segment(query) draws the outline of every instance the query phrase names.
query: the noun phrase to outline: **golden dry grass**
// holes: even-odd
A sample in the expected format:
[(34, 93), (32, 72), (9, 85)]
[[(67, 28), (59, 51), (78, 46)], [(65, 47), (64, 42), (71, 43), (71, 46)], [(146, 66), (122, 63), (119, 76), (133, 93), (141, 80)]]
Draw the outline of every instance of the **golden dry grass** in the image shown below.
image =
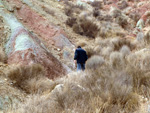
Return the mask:
[(3, 48), (0, 48), (0, 62), (5, 63), (7, 59), (4, 51)]
[(20, 66), (20, 65), (10, 68), (7, 72), (6, 76), (12, 81), (14, 86), (19, 88), (23, 90), (27, 93), (31, 93), (32, 94), (36, 93), (40, 94), (44, 92), (45, 91), (49, 90), (51, 87), (52, 86), (55, 84), (47, 78), (45, 76), (44, 69), (41, 65), (37, 64), (31, 64), (33, 65), (25, 66)]

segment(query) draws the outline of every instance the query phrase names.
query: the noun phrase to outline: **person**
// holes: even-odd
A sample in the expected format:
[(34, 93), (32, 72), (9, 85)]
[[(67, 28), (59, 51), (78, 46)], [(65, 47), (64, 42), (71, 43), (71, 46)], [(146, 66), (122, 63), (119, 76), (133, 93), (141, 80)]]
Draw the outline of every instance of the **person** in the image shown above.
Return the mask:
[(85, 50), (80, 47), (82, 46), (78, 46), (76, 50), (75, 51), (74, 60), (76, 64), (77, 62), (77, 71), (83, 70), (84, 72), (85, 68), (85, 62), (87, 61), (88, 57)]

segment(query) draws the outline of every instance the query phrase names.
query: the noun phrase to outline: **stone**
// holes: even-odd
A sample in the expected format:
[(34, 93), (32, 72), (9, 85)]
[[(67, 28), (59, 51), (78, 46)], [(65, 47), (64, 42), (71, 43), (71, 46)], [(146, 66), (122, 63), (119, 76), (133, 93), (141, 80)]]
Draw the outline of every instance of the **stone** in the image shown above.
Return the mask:
[(27, 5), (23, 3), (19, 0), (6, 0), (9, 2), (7, 3), (17, 4), (18, 6), (18, 3), (21, 7), (15, 11), (15, 16), (20, 19), (21, 17), (21, 20), (20, 20), (27, 28), (32, 30), (35, 33), (43, 40), (45, 41), (47, 46), (52, 45), (53, 45), (61, 49), (63, 49), (64, 46), (68, 46), (72, 47), (73, 45), (68, 39), (68, 38), (64, 31), (58, 27), (55, 26), (49, 23), (48, 19), (47, 19), (32, 9)]
[(35, 37), (27, 31), (25, 29), (21, 28), (16, 36), (12, 37), (11, 38), (9, 42), (6, 47), (9, 49), (10, 46), (12, 49), (12, 50), (7, 52), (8, 54), (8, 64), (14, 64), (29, 65), (34, 63), (38, 63), (42, 65), (46, 70), (46, 74), (49, 78), (53, 78), (64, 74), (65, 72), (65, 70), (61, 63), (49, 52), (46, 49), (42, 48), (41, 43), (43, 42), (37, 42), (39, 41), (37, 37)]
[(58, 77), (59, 76), (65, 74), (65, 70), (62, 64), (49, 52), (44, 44), (37, 36), (30, 32), (26, 30), (22, 24), (22, 23), (19, 22), (13, 14), (6, 12), (2, 8), (1, 13), (1, 15), (7, 23), (9, 26), (11, 30), (11, 35), (8, 39), (8, 41), (6, 45), (5, 45), (7, 57), (8, 57), (8, 61), (7, 59), (8, 64), (12, 64), (29, 65), (35, 63), (41, 64), (45, 69), (46, 71), (46, 76), (50, 78)]

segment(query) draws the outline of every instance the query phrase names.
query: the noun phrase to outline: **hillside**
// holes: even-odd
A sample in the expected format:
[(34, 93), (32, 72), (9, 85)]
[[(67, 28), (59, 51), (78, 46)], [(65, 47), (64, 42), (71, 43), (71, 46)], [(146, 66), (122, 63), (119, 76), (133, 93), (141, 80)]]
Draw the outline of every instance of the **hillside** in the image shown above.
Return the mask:
[[(0, 112), (9, 113), (146, 113), (150, 112), (150, 61), (150, 0), (101, 0), (97, 1), (83, 0), (6, 0), (0, 0), (0, 79)], [(88, 57), (86, 64), (86, 71), (76, 72), (76, 66), (73, 60), (75, 50), (78, 45), (82, 46), (82, 48), (86, 50)]]

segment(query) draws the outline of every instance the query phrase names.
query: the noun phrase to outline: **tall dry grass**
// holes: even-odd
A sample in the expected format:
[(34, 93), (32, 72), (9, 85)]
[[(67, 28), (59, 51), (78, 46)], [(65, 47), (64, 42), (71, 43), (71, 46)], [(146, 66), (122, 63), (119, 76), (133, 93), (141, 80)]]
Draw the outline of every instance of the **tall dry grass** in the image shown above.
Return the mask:
[[(19, 108), (10, 112), (20, 112), (24, 113), (29, 112), (27, 113), (35, 112), (39, 113), (64, 112), (68, 113), (73, 112), (91, 113), (92, 112), (107, 113), (111, 113), (112, 111), (116, 113), (124, 112), (128, 113), (132, 113), (138, 109), (140, 105), (139, 100), (139, 94), (144, 96), (149, 97), (150, 86), (149, 85), (150, 80), (148, 68), (142, 68), (149, 66), (142, 64), (150, 57), (143, 57), (139, 56), (135, 53), (131, 53), (129, 48), (126, 46), (122, 46), (121, 50), (116, 51), (118, 52), (113, 52), (109, 55), (111, 59), (107, 59), (104, 57), (98, 56), (93, 56), (87, 60), (86, 69), (84, 72), (77, 72), (71, 73), (66, 76), (56, 79), (51, 85), (47, 85), (46, 91), (43, 91), (43, 87), (40, 89), (40, 86), (36, 85), (40, 90), (38, 91), (24, 102), (19, 104)], [(32, 86), (34, 82), (38, 82), (38, 80), (34, 78), (33, 82), (31, 82)], [(41, 82), (45, 85), (46, 79)], [(125, 57), (124, 57), (123, 53), (127, 53)], [(139, 62), (139, 57), (143, 62)], [(45, 93), (40, 93), (40, 91), (43, 92)], [(33, 88), (28, 88), (31, 90)], [(50, 87), (50, 89), (47, 88)]]
[(6, 63), (7, 58), (5, 53), (3, 49), (4, 48), (0, 48), (0, 62), (5, 63)]
[(41, 65), (37, 64), (33, 64), (28, 66), (29, 65), (20, 66), (20, 65), (12, 67), (8, 70), (6, 75), (12, 82), (15, 87), (20, 88), (20, 89), (25, 91), (27, 93), (32, 93), (30, 94), (39, 93), (37, 94), (43, 93), (43, 92), (48, 90), (55, 86), (55, 84), (47, 78), (46, 79), (44, 69)]

